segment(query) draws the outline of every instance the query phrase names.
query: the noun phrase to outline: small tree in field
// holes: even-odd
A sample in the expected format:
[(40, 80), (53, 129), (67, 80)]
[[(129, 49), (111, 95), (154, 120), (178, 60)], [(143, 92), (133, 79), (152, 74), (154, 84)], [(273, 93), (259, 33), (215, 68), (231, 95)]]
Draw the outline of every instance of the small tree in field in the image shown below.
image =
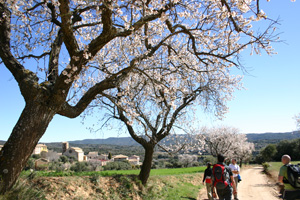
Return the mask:
[[(95, 98), (102, 95), (116, 97), (120, 95), (125, 97), (120, 99), (117, 103), (119, 111), (126, 113), (130, 125), (133, 122), (137, 112), (131, 112), (129, 100), (133, 99), (130, 88), (137, 87), (145, 94), (148, 103), (158, 93), (156, 103), (164, 102), (164, 97), (173, 101), (167, 102), (165, 109), (170, 109), (173, 105), (177, 106), (170, 95), (176, 91), (182, 101), (179, 105), (190, 105), (199, 93), (205, 98), (214, 101), (200, 101), (202, 106), (209, 107), (204, 103), (215, 102), (217, 116), (222, 116), (224, 103), (228, 100), (235, 86), (237, 78), (229, 75), (230, 67), (239, 65), (239, 53), (249, 45), (257, 53), (264, 49), (269, 55), (273, 52), (270, 44), (273, 40), (273, 23), (264, 32), (255, 32), (251, 26), (256, 21), (267, 18), (259, 8), (259, 0), (254, 1), (196, 0), (127, 0), (121, 1), (103, 0), (99, 1), (87, 0), (47, 0), (43, 1), (33, 0), (24, 1), (0, 0), (0, 54), (1, 62), (11, 73), (17, 82), (26, 104), (9, 138), (0, 152), (0, 192), (3, 193), (12, 187), (39, 140), (43, 135), (52, 119), (57, 114), (70, 118), (78, 117)], [(139, 86), (145, 85), (147, 91), (152, 86), (159, 87), (151, 94)], [(164, 126), (162, 135), (168, 134), (170, 129)]]

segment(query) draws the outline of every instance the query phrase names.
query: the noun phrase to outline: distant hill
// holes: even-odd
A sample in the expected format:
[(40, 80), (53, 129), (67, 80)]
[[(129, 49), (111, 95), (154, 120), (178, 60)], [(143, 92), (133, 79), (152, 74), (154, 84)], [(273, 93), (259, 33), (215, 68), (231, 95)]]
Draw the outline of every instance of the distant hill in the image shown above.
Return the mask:
[(279, 140), (277, 141), (286, 140), (290, 140), (300, 138), (300, 131), (295, 131), (293, 132), (275, 133), (261, 133), (257, 134), (257, 133), (246, 134), (249, 142), (251, 142), (261, 140)]
[(131, 146), (140, 145), (130, 137), (109, 137), (111, 138), (103, 139), (87, 139), (81, 140), (69, 141), (69, 143), (76, 144), (106, 144), (110, 145)]
[[(249, 142), (265, 141), (267, 143), (277, 143), (282, 140), (290, 140), (300, 138), (300, 131), (296, 131), (294, 132), (274, 133), (254, 133), (246, 134)], [(118, 145), (123, 146), (121, 145), (128, 146), (132, 146), (139, 145), (138, 143), (134, 141), (131, 137), (109, 137), (111, 138), (103, 139), (87, 139), (81, 140), (69, 141), (69, 143), (78, 144), (103, 144)]]

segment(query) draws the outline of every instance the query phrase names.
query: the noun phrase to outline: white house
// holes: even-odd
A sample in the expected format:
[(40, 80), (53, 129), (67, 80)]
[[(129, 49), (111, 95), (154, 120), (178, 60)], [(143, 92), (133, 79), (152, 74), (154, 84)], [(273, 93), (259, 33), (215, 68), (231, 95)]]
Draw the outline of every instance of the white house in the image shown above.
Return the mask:
[(135, 155), (131, 156), (128, 158), (128, 160), (129, 162), (134, 165), (140, 165), (141, 164), (140, 161), (140, 157)]

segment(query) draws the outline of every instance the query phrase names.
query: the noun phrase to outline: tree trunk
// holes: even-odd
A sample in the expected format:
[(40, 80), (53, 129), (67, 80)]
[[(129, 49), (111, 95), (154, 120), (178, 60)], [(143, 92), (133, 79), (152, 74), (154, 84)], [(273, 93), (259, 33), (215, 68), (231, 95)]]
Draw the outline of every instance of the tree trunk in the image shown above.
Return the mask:
[(240, 168), (242, 168), (243, 160), (244, 159), (240, 159)]
[(145, 155), (144, 159), (139, 176), (139, 178), (144, 186), (145, 185), (146, 185), (148, 178), (149, 178), (152, 165), (153, 156), (154, 150), (154, 146), (150, 145), (146, 147), (145, 148)]
[(7, 191), (11, 189), (27, 162), (39, 140), (43, 135), (50, 122), (55, 114), (55, 111), (50, 109), (46, 106), (41, 106), (39, 103), (33, 102), (26, 105), (22, 113), (9, 138), (0, 152), (0, 193), (3, 194)]

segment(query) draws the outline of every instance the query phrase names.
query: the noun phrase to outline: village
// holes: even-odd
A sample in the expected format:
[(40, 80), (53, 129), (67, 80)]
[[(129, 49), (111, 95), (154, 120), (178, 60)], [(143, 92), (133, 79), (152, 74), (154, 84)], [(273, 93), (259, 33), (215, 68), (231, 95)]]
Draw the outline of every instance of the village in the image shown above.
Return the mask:
[[(74, 159), (74, 161), (81, 162), (93, 163), (93, 165), (96, 165), (100, 167), (105, 166), (109, 163), (112, 162), (117, 162), (126, 161), (132, 165), (135, 166), (139, 166), (141, 165), (140, 158), (139, 156), (133, 155), (129, 157), (130, 156), (122, 155), (123, 154), (115, 155), (110, 157), (109, 154), (100, 154), (99, 156), (98, 152), (94, 151), (93, 152), (89, 152), (85, 155), (83, 150), (81, 148), (77, 147), (71, 147), (68, 142), (62, 142), (62, 153), (52, 152), (53, 153), (57, 154), (54, 156), (52, 155), (51, 157), (59, 158), (61, 156), (66, 156), (66, 157)], [(43, 144), (37, 144), (32, 154), (33, 156), (37, 154), (40, 158), (35, 160), (34, 167), (37, 170), (43, 168), (49, 164), (52, 160), (47, 156), (48, 150), (47, 145)], [(0, 145), (0, 150), (2, 149), (3, 145)]]

